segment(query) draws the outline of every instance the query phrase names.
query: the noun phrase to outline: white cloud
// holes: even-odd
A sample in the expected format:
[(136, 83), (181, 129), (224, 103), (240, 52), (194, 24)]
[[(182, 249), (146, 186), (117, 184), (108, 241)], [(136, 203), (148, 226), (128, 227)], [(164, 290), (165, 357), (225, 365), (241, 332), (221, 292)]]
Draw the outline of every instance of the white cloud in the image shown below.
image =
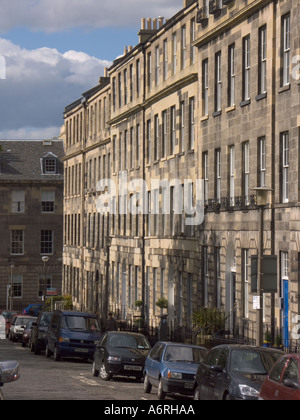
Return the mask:
[(35, 30), (49, 32), (57, 32), (71, 28), (80, 27), (97, 28), (109, 26), (126, 26), (135, 25), (139, 22), (141, 17), (155, 17), (162, 16), (169, 18), (183, 7), (183, 0), (150, 0), (146, 2), (142, 2), (139, 0), (33, 0), (2, 0), (1, 5), (0, 24), (0, 28), (5, 31), (20, 26), (29, 28)]
[[(110, 66), (110, 62), (96, 58), (82, 52), (70, 51), (63, 54), (56, 49), (42, 48), (33, 50), (23, 49), (9, 41), (0, 38), (0, 56), (5, 57), (6, 69), (6, 80), (0, 80), (0, 95), (2, 99), (0, 105), (1, 136), (19, 137), (21, 135), (27, 137), (34, 134), (31, 128), (27, 129), (28, 135), (21, 131), (24, 127), (34, 127), (38, 129), (47, 129), (51, 134), (56, 126), (58, 131), (63, 122), (62, 115), (65, 107), (78, 98), (84, 92), (97, 84), (104, 71), (104, 67)], [(35, 135), (41, 136), (36, 131)]]
[(0, 139), (5, 140), (26, 139), (30, 140), (34, 140), (51, 139), (59, 136), (60, 132), (60, 128), (55, 126), (53, 127), (38, 128), (28, 127), (24, 127), (19, 129), (1, 130), (0, 133)]

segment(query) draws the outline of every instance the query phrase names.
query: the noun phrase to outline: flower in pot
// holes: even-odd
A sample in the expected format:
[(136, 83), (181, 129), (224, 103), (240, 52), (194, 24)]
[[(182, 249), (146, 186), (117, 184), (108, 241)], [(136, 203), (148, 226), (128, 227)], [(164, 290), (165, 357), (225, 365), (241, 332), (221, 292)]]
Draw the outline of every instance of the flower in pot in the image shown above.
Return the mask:
[(168, 309), (168, 300), (163, 297), (162, 297), (156, 302), (156, 306), (157, 306), (162, 309)]
[(268, 331), (266, 331), (265, 336), (264, 343), (264, 347), (270, 347), (272, 342), (272, 336), (270, 332)]
[(143, 305), (143, 301), (142, 300), (138, 300), (135, 302), (135, 306), (137, 309), (141, 309), (141, 308)]

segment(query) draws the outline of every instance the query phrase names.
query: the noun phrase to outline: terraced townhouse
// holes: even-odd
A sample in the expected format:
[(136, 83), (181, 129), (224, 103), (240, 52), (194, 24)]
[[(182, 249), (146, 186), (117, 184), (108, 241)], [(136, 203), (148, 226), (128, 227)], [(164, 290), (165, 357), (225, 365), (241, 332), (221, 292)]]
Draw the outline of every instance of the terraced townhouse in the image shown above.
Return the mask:
[[(230, 315), (226, 327), (228, 335), (258, 342), (257, 330), (281, 336), (285, 346), (297, 343), (299, 304), (300, 228), (299, 128), (300, 124), (299, 103), (299, 24), (300, 6), (296, 0), (230, 0), (194, 1), (184, 0), (183, 9), (170, 19), (142, 19), (138, 45), (125, 48), (124, 54), (116, 59), (97, 85), (65, 109), (65, 158), (63, 290), (72, 295), (76, 307), (97, 312), (105, 319), (108, 311), (114, 312), (120, 321), (134, 322), (143, 317), (148, 326), (157, 326), (164, 310), (155, 305), (160, 298), (167, 299), (169, 328), (192, 328), (192, 313), (202, 307), (215, 308)], [(273, 270), (271, 285), (262, 283), (267, 276), (261, 274), (265, 256), (269, 256), (270, 265)], [(201, 190), (204, 216), (196, 222), (198, 197)]]
[[(62, 160), (64, 153), (63, 141), (57, 140), (10, 140), (0, 140), (0, 238), (0, 308), (21, 311), (31, 304), (44, 304), (43, 297), (48, 293), (48, 297), (61, 294), (62, 281), (63, 181), (64, 166)], [(42, 261), (45, 256), (47, 263)]]

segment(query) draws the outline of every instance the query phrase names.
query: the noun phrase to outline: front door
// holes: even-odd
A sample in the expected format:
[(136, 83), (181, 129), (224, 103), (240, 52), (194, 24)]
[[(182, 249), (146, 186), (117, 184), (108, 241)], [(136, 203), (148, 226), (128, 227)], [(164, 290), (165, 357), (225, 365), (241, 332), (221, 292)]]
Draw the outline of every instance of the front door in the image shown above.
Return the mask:
[(287, 280), (283, 280), (283, 298), (284, 302), (283, 315), (283, 335), (284, 345), (287, 349), (289, 346), (289, 281)]

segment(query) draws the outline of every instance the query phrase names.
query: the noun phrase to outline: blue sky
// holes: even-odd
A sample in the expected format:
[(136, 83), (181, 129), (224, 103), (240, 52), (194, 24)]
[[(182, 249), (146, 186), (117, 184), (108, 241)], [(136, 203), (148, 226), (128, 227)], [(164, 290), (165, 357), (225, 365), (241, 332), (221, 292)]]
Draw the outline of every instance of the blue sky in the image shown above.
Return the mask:
[(59, 130), (63, 123), (64, 107), (80, 97), (82, 93), (97, 84), (99, 77), (103, 75), (104, 68), (110, 65), (115, 58), (123, 53), (125, 46), (138, 45), (138, 34), (142, 17), (163, 17), (170, 18), (183, 7), (183, 0), (150, 0), (143, 2), (134, 0), (1, 0), (0, 29), (0, 139), (31, 139), (51, 138), (59, 135)]

